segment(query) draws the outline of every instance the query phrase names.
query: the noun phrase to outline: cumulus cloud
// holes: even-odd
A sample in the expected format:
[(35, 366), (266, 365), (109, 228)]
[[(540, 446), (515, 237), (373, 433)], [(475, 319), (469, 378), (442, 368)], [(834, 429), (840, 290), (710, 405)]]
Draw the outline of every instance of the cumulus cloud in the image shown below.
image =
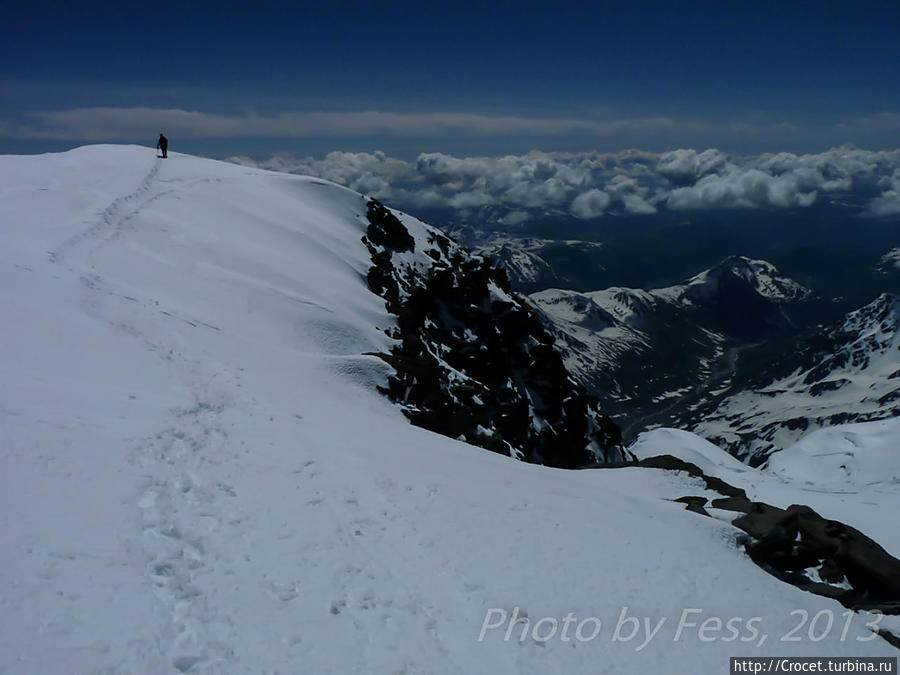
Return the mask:
[(742, 169), (736, 167), (721, 175), (713, 175), (702, 177), (694, 186), (678, 188), (672, 191), (666, 201), (669, 208), (678, 210), (691, 209), (722, 209), (746, 207), (751, 208), (780, 208), (811, 205), (815, 200), (817, 195), (815, 191), (803, 191), (795, 175), (773, 176), (756, 168)]
[(816, 154), (797, 155), (790, 153), (766, 154), (754, 157), (732, 157), (721, 163), (710, 173), (700, 176), (691, 185), (674, 188), (665, 201), (670, 209), (761, 208), (809, 207), (823, 194), (848, 193), (859, 184), (874, 181), (900, 164), (900, 151), (875, 152), (843, 147)]
[(570, 209), (573, 215), (579, 218), (585, 219), (594, 218), (601, 216), (612, 199), (604, 190), (592, 189), (577, 196), (573, 201)]
[(261, 162), (239, 157), (230, 161), (325, 178), (379, 198), (391, 199), (403, 208), (442, 207), (456, 211), (461, 219), (474, 218), (514, 225), (543, 214), (572, 214), (582, 218), (595, 218), (607, 213), (653, 213), (658, 199), (653, 193), (653, 185), (660, 180), (653, 168), (659, 159), (655, 154), (630, 150), (619, 153), (584, 153), (580, 154), (531, 152), (526, 154), (495, 157), (457, 157), (443, 153), (423, 153), (411, 162), (386, 157), (381, 153), (331, 153), (322, 159), (277, 156)]
[(887, 189), (880, 196), (870, 201), (868, 205), (868, 213), (876, 217), (887, 217), (900, 216), (900, 168), (896, 169), (891, 177), (885, 177), (878, 182)]
[(650, 191), (649, 186), (640, 182), (636, 178), (621, 174), (617, 174), (605, 184), (605, 191), (610, 194), (613, 202), (620, 205), (623, 212), (630, 214), (651, 214), (657, 211), (656, 207), (646, 200)]
[(414, 165), (402, 160), (388, 157), (381, 151), (373, 153), (330, 152), (322, 159), (308, 158), (299, 158), (284, 154), (276, 155), (260, 163), (248, 157), (233, 157), (228, 160), (243, 165), (283, 172), (317, 176), (348, 187), (356, 191), (381, 199), (387, 199), (396, 192), (398, 186), (406, 182), (420, 180)]
[(715, 149), (709, 149), (699, 153), (693, 149), (680, 149), (663, 154), (657, 163), (656, 170), (675, 185), (690, 185), (706, 175), (720, 171), (724, 168), (727, 162), (727, 156)]
[(641, 196), (634, 194), (630, 194), (622, 196), (624, 210), (631, 214), (652, 214), (657, 212), (657, 208), (653, 205), (649, 203)]
[(630, 150), (617, 153), (531, 153), (498, 157), (457, 157), (442, 153), (423, 153), (412, 162), (389, 157), (381, 153), (331, 153), (320, 159), (277, 156), (260, 163), (242, 157), (231, 160), (267, 168), (322, 177), (409, 209), (437, 207), (451, 210), (459, 220), (516, 225), (545, 214), (571, 215), (585, 220), (610, 215), (652, 214), (662, 209), (689, 210), (747, 208), (806, 208), (824, 197), (849, 193), (862, 185), (878, 194), (867, 203), (866, 214), (877, 217), (895, 216), (900, 210), (900, 151), (875, 152), (843, 147), (816, 154), (800, 155), (780, 153), (751, 156), (731, 156), (716, 150), (681, 149), (661, 154)]

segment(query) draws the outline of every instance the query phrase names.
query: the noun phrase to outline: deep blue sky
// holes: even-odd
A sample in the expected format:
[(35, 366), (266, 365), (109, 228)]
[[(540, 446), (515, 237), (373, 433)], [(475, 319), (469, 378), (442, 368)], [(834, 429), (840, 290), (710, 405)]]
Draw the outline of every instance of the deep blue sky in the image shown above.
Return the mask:
[[(768, 150), (812, 151), (847, 142), (874, 149), (900, 146), (900, 2), (830, 1), (629, 3), (627, 7), (597, 2), (435, 3), (429, 2), (321, 2), (4, 3), (0, 11), (0, 152), (30, 152), (104, 140), (153, 142), (158, 131), (166, 131), (178, 148), (210, 155), (265, 154), (275, 151), (320, 154), (332, 149), (381, 150), (404, 156), (435, 150), (471, 154), (552, 150), (661, 149), (716, 146), (735, 153)], [(354, 115), (372, 111), (400, 115), (387, 123)], [(195, 111), (188, 119), (147, 109)], [(492, 118), (519, 119), (511, 126)], [(446, 115), (472, 115), (448, 121)]]

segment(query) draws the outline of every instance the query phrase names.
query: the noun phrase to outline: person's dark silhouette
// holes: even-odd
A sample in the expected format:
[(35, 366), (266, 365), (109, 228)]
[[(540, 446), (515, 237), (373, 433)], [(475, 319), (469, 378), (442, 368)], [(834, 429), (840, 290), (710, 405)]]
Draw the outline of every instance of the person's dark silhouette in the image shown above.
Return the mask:
[(168, 139), (161, 133), (156, 147), (161, 151), (162, 158), (167, 158)]

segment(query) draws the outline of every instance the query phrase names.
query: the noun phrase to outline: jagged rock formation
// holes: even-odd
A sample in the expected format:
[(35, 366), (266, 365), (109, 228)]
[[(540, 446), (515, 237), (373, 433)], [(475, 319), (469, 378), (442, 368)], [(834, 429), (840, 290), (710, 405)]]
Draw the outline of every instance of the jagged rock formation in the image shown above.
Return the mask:
[(429, 231), (425, 240), (416, 241), (395, 214), (373, 199), (368, 204), (368, 232), (363, 238), (373, 260), (367, 278), (370, 289), (385, 299), (388, 311), (396, 316), (395, 348), (380, 356), (396, 370), (383, 392), (401, 405), (413, 424), (510, 456), (555, 467), (577, 467), (593, 461), (623, 461), (620, 430), (600, 409), (598, 400), (569, 374), (550, 334), (527, 301), (511, 291), (506, 273), (484, 257), (472, 255), (436, 230)]

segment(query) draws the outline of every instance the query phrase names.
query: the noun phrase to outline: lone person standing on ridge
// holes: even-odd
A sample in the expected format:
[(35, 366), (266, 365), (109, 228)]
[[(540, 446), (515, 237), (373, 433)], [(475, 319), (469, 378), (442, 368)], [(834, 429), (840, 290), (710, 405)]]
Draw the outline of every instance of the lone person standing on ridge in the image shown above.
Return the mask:
[(168, 139), (161, 133), (156, 147), (161, 151), (162, 158), (167, 158)]

